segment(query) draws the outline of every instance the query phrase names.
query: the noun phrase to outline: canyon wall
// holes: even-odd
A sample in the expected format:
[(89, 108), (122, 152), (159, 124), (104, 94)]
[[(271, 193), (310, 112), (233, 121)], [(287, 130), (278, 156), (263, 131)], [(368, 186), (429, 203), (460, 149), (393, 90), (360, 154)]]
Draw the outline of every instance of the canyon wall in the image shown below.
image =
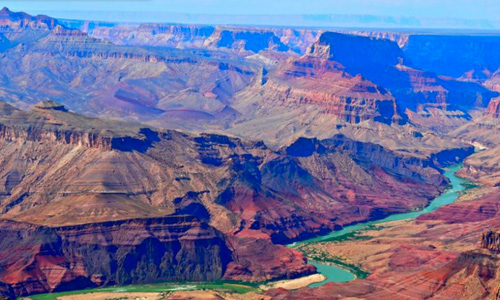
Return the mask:
[(93, 287), (112, 284), (123, 284), (142, 283), (160, 280), (175, 280), (210, 281), (220, 279), (231, 259), (231, 253), (225, 244), (223, 236), (214, 229), (190, 216), (172, 216), (159, 219), (141, 219), (62, 227), (45, 227), (11, 221), (1, 221), (0, 228), (3, 238), (0, 245), (0, 255), (2, 263), (0, 274), (1, 281), (8, 284), (12, 294), (17, 296), (38, 293), (63, 291), (74, 288)]

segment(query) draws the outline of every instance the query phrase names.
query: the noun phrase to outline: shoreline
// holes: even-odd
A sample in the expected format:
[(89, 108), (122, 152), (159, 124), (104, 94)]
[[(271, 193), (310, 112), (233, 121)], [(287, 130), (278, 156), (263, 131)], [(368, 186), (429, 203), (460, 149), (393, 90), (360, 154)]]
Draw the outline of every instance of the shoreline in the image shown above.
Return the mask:
[(359, 278), (359, 276), (357, 274), (357, 272), (344, 265), (343, 265), (328, 261), (324, 261), (312, 260), (311, 258), (310, 262), (320, 264), (338, 268), (350, 273), (354, 276), (354, 279), (351, 280), (354, 280)]
[(293, 279), (283, 280), (272, 282), (258, 286), (260, 287), (258, 288), (264, 291), (271, 289), (279, 288), (283, 288), (288, 290), (292, 290), (301, 288), (306, 287), (310, 285), (315, 283), (319, 283), (328, 280), (326, 276), (320, 273), (310, 275)]
[[(358, 230), (361, 231), (371, 225), (379, 225), (387, 222), (403, 220), (414, 219), (423, 214), (429, 213), (440, 208), (442, 206), (448, 204), (447, 201), (441, 202), (451, 195), (455, 194), (454, 198), (450, 203), (455, 202), (459, 197), (459, 193), (467, 190), (463, 184), (464, 179), (455, 175), (463, 166), (463, 162), (462, 162), (455, 165), (444, 168), (445, 174), (448, 173), (448, 175), (444, 175), (450, 179), (450, 186), (434, 199), (425, 207), (420, 210), (397, 214), (391, 215), (388, 216), (379, 220), (358, 223), (355, 225), (345, 227), (341, 230), (332, 232), (324, 236), (298, 242), (287, 245), (288, 247), (293, 248), (301, 252), (312, 262), (322, 265), (339, 269), (349, 273), (354, 277), (352, 280), (359, 278), (354, 270), (349, 269), (348, 266), (341, 265), (327, 260), (323, 261), (318, 261), (299, 250), (303, 245), (320, 243), (323, 242), (328, 241), (328, 239), (342, 236)], [(451, 178), (454, 176), (457, 180), (456, 182), (452, 182)], [(325, 284), (331, 280), (326, 279), (324, 283)], [(458, 185), (458, 189), (454, 184), (454, 183)]]

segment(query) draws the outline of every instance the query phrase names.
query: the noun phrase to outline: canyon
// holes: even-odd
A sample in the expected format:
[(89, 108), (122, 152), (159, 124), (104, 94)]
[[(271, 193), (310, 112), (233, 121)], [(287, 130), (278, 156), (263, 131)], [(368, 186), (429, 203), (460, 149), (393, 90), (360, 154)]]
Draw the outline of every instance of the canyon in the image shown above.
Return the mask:
[[(4, 10), (0, 10), (0, 236), (0, 295), (11, 298), (80, 289), (151, 283), (161, 281), (194, 282), (240, 281), (255, 284), (271, 281), (294, 279), (318, 273), (304, 252), (285, 245), (325, 235), (354, 224), (383, 219), (391, 215), (423, 210), (451, 187), (445, 169), (462, 162), (463, 166), (457, 174), (471, 186), (455, 202), (410, 220), (382, 223), (341, 240), (307, 243), (307, 250), (361, 269), (367, 276), (345, 283), (330, 283), (314, 288), (303, 287), (293, 290), (274, 288), (246, 296), (250, 299), (342, 299), (348, 297), (364, 299), (493, 299), (499, 294), (498, 265), (499, 258), (498, 189), (500, 182), (500, 102), (498, 45), (500, 36), (361, 30), (172, 24), (134, 24), (60, 19)], [(208, 293), (208, 297), (235, 299), (242, 295)], [(173, 299), (184, 299), (181, 292)]]
[[(313, 273), (315, 268), (307, 264), (303, 255), (280, 244), (327, 232), (341, 226), (423, 206), (446, 188), (447, 181), (439, 172), (437, 166), (449, 164), (448, 158), (460, 160), (472, 152), (472, 146), (454, 149), (449, 155), (440, 154), (424, 159), (405, 157), (378, 145), (354, 141), (340, 135), (324, 140), (302, 138), (277, 151), (269, 149), (261, 142), (248, 142), (225, 136), (204, 133), (197, 136), (170, 130), (160, 130), (135, 123), (102, 120), (73, 113), (57, 102), (45, 101), (24, 112), (4, 102), (0, 113), (2, 182), (1, 188), (2, 234), (5, 238), (0, 248), (2, 255), (1, 281), (8, 286), (7, 295), (21, 295), (83, 287), (146, 282), (154, 280), (213, 280), (217, 279), (258, 281), (296, 277)], [(193, 259), (185, 271), (174, 265)], [(96, 265), (95, 257), (110, 263)], [(207, 260), (196, 260), (199, 254)]]

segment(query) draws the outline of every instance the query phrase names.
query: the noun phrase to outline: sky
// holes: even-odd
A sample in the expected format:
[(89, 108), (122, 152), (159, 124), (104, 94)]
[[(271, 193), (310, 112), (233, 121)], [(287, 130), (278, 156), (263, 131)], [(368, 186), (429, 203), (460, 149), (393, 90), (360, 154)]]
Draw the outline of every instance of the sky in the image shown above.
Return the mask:
[(214, 15), (264, 15), (268, 16), (299, 15), (360, 15), (381, 16), (397, 18), (426, 18), (446, 20), (450, 19), (481, 20), (500, 23), (500, 0), (494, 0), (127, 0), (33, 0), (14, 0), (9, 1), (2, 1), (0, 5), (6, 6), (15, 11), (24, 11), (34, 14), (42, 13), (61, 18), (72, 18), (79, 17), (83, 19), (93, 18), (105, 19), (109, 21), (136, 21), (140, 19), (145, 22), (158, 20), (160, 14), (166, 16), (170, 13)]

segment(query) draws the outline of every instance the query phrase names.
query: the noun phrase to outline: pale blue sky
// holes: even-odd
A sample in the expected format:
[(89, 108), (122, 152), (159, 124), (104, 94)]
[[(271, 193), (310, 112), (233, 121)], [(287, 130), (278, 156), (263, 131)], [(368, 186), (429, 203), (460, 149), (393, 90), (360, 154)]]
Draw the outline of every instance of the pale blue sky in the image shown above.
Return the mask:
[[(33, 1), (25, 0), (16, 0), (14, 1), (1, 1), (0, 5), (8, 7), (16, 11), (20, 10), (35, 14), (40, 13), (52, 13), (59, 17), (73, 18), (78, 15), (74, 12), (81, 12), (81, 18), (94, 15), (99, 17), (129, 19), (133, 18), (132, 13), (138, 12), (142, 19), (148, 18), (147, 12), (155, 12), (150, 16), (153, 20), (155, 14), (166, 12), (188, 13), (193, 14), (246, 15), (289, 15), (302, 14), (369, 15), (399, 17), (469, 19), (500, 22), (500, 0), (304, 0), (181, 0), (114, 0), (110, 1), (100, 0), (89, 0), (85, 1), (73, 0), (37, 0)], [(104, 15), (104, 11), (126, 12), (122, 15), (118, 14)]]

